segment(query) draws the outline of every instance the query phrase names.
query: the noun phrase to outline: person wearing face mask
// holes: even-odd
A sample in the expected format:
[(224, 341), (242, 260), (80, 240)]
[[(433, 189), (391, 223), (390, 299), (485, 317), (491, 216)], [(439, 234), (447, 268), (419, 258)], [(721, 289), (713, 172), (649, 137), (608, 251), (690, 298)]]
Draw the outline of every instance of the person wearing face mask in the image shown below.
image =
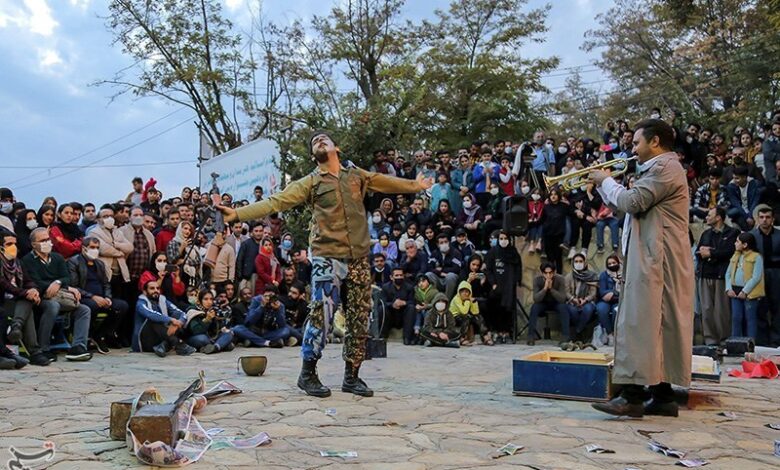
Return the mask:
[(583, 331), (595, 312), (595, 302), (598, 290), (598, 275), (594, 272), (588, 269), (585, 256), (581, 254), (577, 254), (573, 257), (572, 264), (573, 271), (565, 276), (567, 299), (567, 308), (569, 313), (569, 317), (574, 326), (574, 337), (580, 335)]
[[(90, 343), (102, 354), (108, 353), (110, 348), (119, 348), (121, 343), (119, 329), (128, 311), (128, 305), (124, 300), (112, 297), (112, 293), (105, 264), (99, 258), (99, 240), (91, 236), (84, 239), (81, 253), (68, 259), (68, 265), (70, 276), (70, 285), (77, 289), (81, 295), (81, 303), (89, 308), (91, 313), (91, 326)], [(101, 322), (97, 321), (99, 312), (107, 315)]]
[(379, 241), (374, 246), (372, 250), (372, 254), (383, 253), (385, 257), (388, 267), (391, 269), (398, 264), (398, 246), (396, 242), (391, 240), (388, 234), (382, 232), (379, 236)]
[(528, 232), (527, 236), (528, 244), (528, 252), (531, 254), (541, 251), (543, 231), (542, 220), (545, 206), (540, 188), (534, 188), (528, 202)]
[(481, 231), (484, 223), (484, 214), (481, 206), (477, 203), (477, 199), (473, 194), (469, 193), (463, 199), (463, 208), (456, 218), (455, 223), (456, 226), (465, 230), (470, 239), (482, 244), (482, 235)]
[[(25, 276), (18, 255), (16, 242), (18, 238), (11, 232), (0, 226), (0, 291), (4, 294), (0, 301), (0, 324), (5, 325), (5, 315), (10, 315), (11, 321), (7, 336), (8, 343), (19, 345), (23, 343), (27, 349), (30, 364), (41, 366), (47, 366), (52, 362), (52, 358), (44, 354), (38, 343), (37, 334), (33, 309), (37, 308), (41, 313), (40, 324), (45, 325), (53, 324), (57, 313), (51, 309), (41, 308), (41, 297), (33, 281)], [(8, 357), (3, 341), (0, 341), (0, 357), (13, 359), (18, 363), (15, 357)], [(0, 332), (0, 337), (6, 332), (4, 327)]]
[(369, 236), (372, 247), (379, 242), (379, 238), (380, 234), (384, 233), (388, 235), (391, 233), (391, 227), (384, 218), (384, 213), (378, 209), (373, 212), (371, 220), (371, 224), (369, 224)]
[(0, 227), (5, 228), (11, 232), (14, 232), (14, 224), (12, 219), (14, 198), (12, 191), (8, 188), (2, 187), (4, 188), (0, 188)]
[(425, 346), (436, 346), (458, 348), (460, 347), (460, 336), (458, 327), (456, 326), (455, 319), (448, 307), (447, 297), (443, 293), (437, 292), (432, 301), (432, 307), (425, 319), (420, 335), (425, 341)]
[(35, 211), (31, 209), (25, 209), (18, 214), (13, 230), (17, 237), (18, 256), (19, 260), (33, 250), (30, 241), (30, 234), (38, 225)]
[[(132, 299), (137, 299), (141, 292), (138, 288), (138, 282), (141, 276), (148, 265), (155, 250), (155, 240), (153, 234), (144, 227), (144, 211), (138, 207), (131, 208), (130, 219), (130, 223), (122, 227), (118, 230), (126, 239), (132, 243), (133, 249), (127, 256), (126, 260), (128, 268), (130, 280), (128, 285), (126, 286), (127, 298)], [(124, 330), (129, 333), (131, 329)]]
[(186, 307), (188, 300), (187, 296), (188, 290), (180, 275), (180, 271), (179, 267), (171, 263), (165, 252), (158, 251), (153, 254), (147, 268), (141, 276), (138, 283), (138, 289), (142, 291), (144, 285), (150, 281), (156, 282), (162, 295), (179, 306)]
[(623, 283), (620, 259), (615, 253), (606, 258), (606, 270), (599, 275), (598, 300), (596, 304), (596, 311), (598, 316), (598, 320), (602, 330), (601, 342), (606, 345), (614, 345), (614, 323), (619, 303), (620, 293), (623, 287)]
[(439, 285), (436, 287), (444, 291), (448, 298), (450, 298), (455, 295), (459, 275), (463, 265), (463, 260), (462, 255), (458, 249), (451, 246), (449, 237), (446, 233), (442, 233), (437, 236), (437, 248), (433, 253), (429, 260), (430, 269), (439, 278)]
[[(38, 332), (38, 341), (43, 352), (56, 360), (56, 355), (50, 351), (51, 336), (54, 325), (53, 319), (60, 313), (70, 313), (73, 326), (73, 338), (71, 346), (66, 355), (66, 360), (77, 361), (89, 361), (93, 355), (87, 350), (87, 342), (90, 325), (90, 311), (88, 307), (80, 303), (81, 293), (75, 288), (70, 286), (70, 274), (66, 262), (62, 256), (52, 252), (53, 246), (47, 229), (40, 227), (33, 230), (31, 237), (33, 251), (24, 257), (21, 261), (25, 276), (31, 279), (35, 284), (38, 290), (44, 312), (54, 312), (54, 315), (45, 315), (47, 322), (41, 321)], [(47, 323), (50, 318), (52, 323)]]
[(385, 320), (383, 323), (383, 329), (380, 333), (383, 338), (387, 338), (391, 327), (403, 329), (403, 341), (404, 345), (410, 345), (415, 344), (414, 325), (416, 316), (415, 303), (415, 289), (413, 285), (406, 281), (403, 270), (399, 267), (392, 270), (391, 281), (382, 286), (382, 290), (381, 299), (384, 304), (385, 312)]
[[(537, 187), (545, 189), (543, 175), (554, 176), (556, 173), (556, 162), (555, 153), (552, 147), (546, 145), (545, 133), (538, 129), (534, 134), (533, 139), (533, 143), (530, 149), (533, 158), (531, 165), (532, 172), (530, 175), (533, 187)], [(517, 176), (522, 171), (524, 163), (523, 158), (527, 151), (527, 145), (523, 144), (518, 149), (513, 167), (513, 173)]]
[(503, 226), (503, 218), (504, 214), (502, 201), (506, 195), (500, 190), (499, 186), (494, 184), (489, 190), (490, 196), (484, 207), (484, 222), (482, 228), (483, 236), (475, 241), (479, 247), (489, 249), (489, 235), (495, 231), (500, 230)]
[(97, 226), (91, 230), (89, 235), (96, 238), (100, 241), (100, 251), (99, 258), (105, 264), (113, 295), (122, 299), (125, 290), (125, 284), (130, 282), (130, 273), (127, 263), (127, 256), (133, 252), (133, 243), (126, 238), (115, 225), (113, 206), (107, 204), (101, 207)]
[(565, 174), (562, 171), (570, 156), (571, 149), (566, 141), (562, 141), (558, 146), (556, 150), (556, 157), (555, 155), (556, 162), (556, 166), (557, 174)]
[[(500, 192), (507, 196), (515, 196), (515, 187), (517, 183), (516, 176), (512, 173), (511, 168), (512, 159), (510, 155), (505, 154), (501, 156), (497, 185), (500, 190)], [(494, 196), (499, 192), (494, 193), (491, 187), (490, 193)]]
[(510, 236), (505, 230), (498, 230), (494, 234), (498, 241), (497, 246), (491, 248), (485, 256), (485, 272), (488, 290), (487, 301), (488, 308), (485, 314), (485, 319), (490, 330), (497, 333), (497, 341), (504, 344), (514, 339), (510, 334), (516, 326), (513, 319), (516, 307), (517, 289), (522, 283), (522, 260), (516, 248), (511, 243)]
[(559, 189), (554, 188), (550, 190), (548, 199), (545, 203), (544, 209), (542, 215), (542, 230), (544, 250), (548, 260), (554, 264), (559, 274), (563, 272), (562, 260), (563, 258), (562, 244), (566, 235), (570, 206), (561, 200), (561, 194)]
[(279, 260), (283, 266), (290, 266), (292, 263), (292, 254), (294, 251), (294, 242), (292, 234), (287, 232), (282, 235), (280, 244), (276, 249), (276, 255)]

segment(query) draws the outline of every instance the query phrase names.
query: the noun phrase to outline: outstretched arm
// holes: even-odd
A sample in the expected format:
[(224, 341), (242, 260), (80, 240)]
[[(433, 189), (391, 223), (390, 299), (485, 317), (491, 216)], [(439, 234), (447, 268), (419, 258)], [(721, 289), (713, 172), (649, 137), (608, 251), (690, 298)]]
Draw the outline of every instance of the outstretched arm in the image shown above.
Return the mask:
[(303, 203), (309, 198), (312, 182), (312, 177), (305, 177), (289, 184), (282, 192), (274, 194), (267, 199), (260, 201), (238, 209), (234, 209), (224, 206), (216, 206), (222, 212), (225, 222), (242, 221), (261, 219), (273, 213), (286, 211)]
[(390, 194), (399, 193), (415, 193), (420, 191), (429, 189), (433, 183), (433, 178), (424, 178), (422, 173), (418, 174), (416, 180), (412, 180), (390, 176), (378, 173), (364, 171), (367, 181), (367, 189), (371, 191)]

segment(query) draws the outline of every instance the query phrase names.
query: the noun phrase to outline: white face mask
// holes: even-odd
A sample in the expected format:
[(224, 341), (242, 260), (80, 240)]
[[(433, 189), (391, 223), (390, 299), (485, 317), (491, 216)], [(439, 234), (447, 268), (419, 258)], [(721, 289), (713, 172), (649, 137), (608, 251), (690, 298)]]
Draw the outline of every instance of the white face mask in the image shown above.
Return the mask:
[(531, 197), (534, 201), (537, 201), (541, 199), (541, 196), (538, 194), (532, 194)]
[(463, 205), (464, 208), (468, 208), (467, 209), (472, 207), (472, 203), (471, 200), (464, 200)]
[(160, 272), (165, 271), (165, 270), (167, 263), (165, 262), (157, 262), (156, 261), (155, 266), (158, 272)]
[(381, 216), (375, 215), (372, 218), (373, 223), (380, 223), (381, 221)]
[(440, 244), (439, 246), (439, 250), (443, 253), (447, 253), (449, 250), (449, 244), (445, 243), (446, 244)]
[(131, 224), (136, 227), (139, 227), (143, 225), (143, 216), (134, 216), (132, 217), (131, 218)]
[(46, 241), (39, 244), (39, 251), (44, 254), (48, 254), (51, 253), (53, 246), (51, 241), (49, 240), (50, 241)]
[(509, 240), (505, 239), (501, 239), (499, 240), (499, 244), (502, 248), (506, 248), (509, 244)]
[(584, 270), (585, 266), (585, 264), (583, 263), (579, 263), (579, 262), (573, 264), (575, 270), (579, 271)]
[(114, 225), (115, 221), (113, 217), (109, 217), (101, 220), (103, 220), (103, 227), (110, 230), (114, 228)]
[(498, 188), (494, 188), (496, 187), (490, 189), (491, 196), (492, 195), (497, 195), (499, 192)]
[(564, 154), (568, 152), (568, 148), (564, 146), (559, 146), (558, 151), (560, 154)]
[(4, 214), (10, 214), (13, 208), (13, 204), (10, 202), (4, 202), (0, 203), (0, 211)]
[(99, 249), (97, 248), (93, 248), (91, 249), (87, 249), (86, 252), (86, 257), (91, 260), (94, 260), (98, 258), (99, 254)]
[(524, 195), (528, 194), (530, 191), (530, 186), (524, 185), (526, 186), (521, 186), (521, 193)]
[(435, 308), (439, 311), (444, 311), (446, 308), (447, 304), (444, 302), (438, 302), (435, 304)]
[(654, 113), (653, 113), (649, 116), (653, 119), (660, 119), (660, 114)]
[(38, 227), (38, 224), (36, 220), (34, 219), (26, 221), (26, 225), (29, 230), (33, 230)]

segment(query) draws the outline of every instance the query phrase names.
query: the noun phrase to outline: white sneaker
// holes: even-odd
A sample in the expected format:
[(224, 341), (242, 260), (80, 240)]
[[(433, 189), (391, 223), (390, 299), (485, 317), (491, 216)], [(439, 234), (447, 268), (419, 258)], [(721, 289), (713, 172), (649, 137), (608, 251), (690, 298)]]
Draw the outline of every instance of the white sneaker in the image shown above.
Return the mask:
[(571, 247), (569, 250), (569, 252), (567, 258), (571, 260), (572, 259), (573, 259), (577, 252), (576, 248), (575, 247)]
[(581, 254), (587, 258), (588, 254), (588, 250), (587, 248), (583, 248), (581, 251)]
[(609, 334), (607, 338), (607, 344), (611, 346), (614, 346), (615, 344), (614, 334)]

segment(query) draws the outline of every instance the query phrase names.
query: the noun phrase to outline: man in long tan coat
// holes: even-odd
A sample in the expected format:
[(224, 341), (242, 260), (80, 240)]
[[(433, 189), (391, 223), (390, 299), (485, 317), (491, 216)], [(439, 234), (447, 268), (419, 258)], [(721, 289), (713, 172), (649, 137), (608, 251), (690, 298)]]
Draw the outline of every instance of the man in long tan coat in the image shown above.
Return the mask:
[[(624, 271), (625, 285), (621, 297), (616, 321), (613, 383), (623, 386), (621, 395), (606, 403), (593, 404), (594, 408), (613, 415), (639, 417), (645, 414), (672, 416), (679, 415), (670, 384), (689, 386), (691, 375), (693, 311), (693, 266), (688, 231), (688, 216), (689, 200), (686, 176), (676, 153), (671, 151), (674, 141), (673, 129), (662, 120), (648, 119), (637, 124), (633, 142), (639, 162), (639, 177), (632, 189), (626, 189), (602, 171), (591, 171), (590, 180), (597, 185), (604, 200), (628, 216)], [(650, 399), (646, 401), (645, 386), (649, 386)]]

